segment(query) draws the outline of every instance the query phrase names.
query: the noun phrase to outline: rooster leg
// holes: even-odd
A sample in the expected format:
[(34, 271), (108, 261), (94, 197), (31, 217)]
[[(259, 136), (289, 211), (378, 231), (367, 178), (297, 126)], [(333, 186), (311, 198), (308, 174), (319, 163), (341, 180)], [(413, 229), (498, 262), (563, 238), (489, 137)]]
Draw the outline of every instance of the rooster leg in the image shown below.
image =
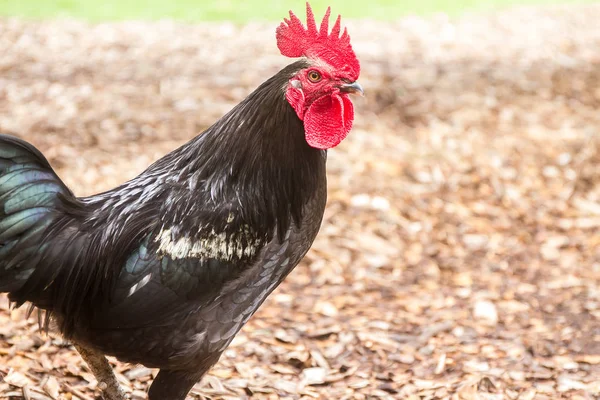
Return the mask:
[(125, 400), (126, 398), (125, 393), (119, 384), (110, 365), (104, 355), (98, 352), (74, 343), (74, 347), (75, 347), (94, 375), (98, 382), (98, 387), (102, 390), (104, 399), (107, 400)]

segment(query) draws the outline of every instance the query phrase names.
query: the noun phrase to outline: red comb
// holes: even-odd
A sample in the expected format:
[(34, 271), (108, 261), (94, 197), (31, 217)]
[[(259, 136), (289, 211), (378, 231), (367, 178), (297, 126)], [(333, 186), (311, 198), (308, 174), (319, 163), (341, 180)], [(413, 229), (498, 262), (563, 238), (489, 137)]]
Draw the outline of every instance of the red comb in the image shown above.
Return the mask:
[(311, 7), (307, 1), (306, 5), (307, 21), (307, 28), (305, 29), (300, 19), (290, 10), (290, 20), (285, 19), (276, 30), (277, 45), (282, 55), (289, 57), (299, 57), (303, 56), (320, 59), (337, 69), (343, 70), (352, 81), (357, 80), (360, 72), (360, 64), (350, 44), (350, 38), (346, 29), (340, 37), (340, 26), (341, 18), (339, 14), (330, 34), (328, 31), (330, 8), (329, 6), (318, 30)]

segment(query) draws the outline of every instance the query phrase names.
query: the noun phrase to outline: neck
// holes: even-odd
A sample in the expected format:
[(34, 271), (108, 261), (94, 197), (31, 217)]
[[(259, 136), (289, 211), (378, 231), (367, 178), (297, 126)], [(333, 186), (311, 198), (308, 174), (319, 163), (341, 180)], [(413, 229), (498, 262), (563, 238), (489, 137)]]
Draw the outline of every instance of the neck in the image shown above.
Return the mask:
[(228, 204), (242, 214), (242, 219), (252, 226), (271, 231), (276, 225), (278, 233), (283, 235), (291, 222), (300, 222), (304, 205), (314, 194), (319, 185), (325, 182), (325, 152), (311, 147), (306, 142), (303, 124), (285, 98), (284, 90), (290, 77), (300, 69), (305, 67), (305, 63), (301, 61), (290, 65), (264, 83), (233, 109), (202, 134), (153, 165), (147, 172), (168, 170), (171, 175), (177, 175), (179, 182), (186, 181), (186, 186), (196, 192), (196, 200), (211, 203), (216, 208)]

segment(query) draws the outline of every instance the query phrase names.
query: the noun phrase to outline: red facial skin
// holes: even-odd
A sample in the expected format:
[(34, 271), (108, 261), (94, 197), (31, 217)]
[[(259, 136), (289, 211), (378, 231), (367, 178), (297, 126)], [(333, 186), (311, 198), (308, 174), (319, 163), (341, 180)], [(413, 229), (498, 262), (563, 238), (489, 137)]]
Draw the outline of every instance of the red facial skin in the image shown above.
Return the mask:
[(340, 91), (340, 86), (349, 83), (351, 79), (327, 66), (314, 65), (306, 69), (302, 70), (291, 79), (286, 90), (286, 99), (294, 109), (300, 119), (304, 121), (306, 141), (309, 145), (318, 149), (327, 149), (337, 146), (347, 135), (351, 129), (354, 116), (353, 105), (347, 94)]

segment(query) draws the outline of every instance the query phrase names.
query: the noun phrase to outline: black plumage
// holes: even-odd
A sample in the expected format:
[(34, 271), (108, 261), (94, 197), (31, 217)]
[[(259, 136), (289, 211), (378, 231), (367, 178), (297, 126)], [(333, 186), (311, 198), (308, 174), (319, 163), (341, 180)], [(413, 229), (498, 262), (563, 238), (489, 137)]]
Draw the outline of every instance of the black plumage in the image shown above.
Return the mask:
[(286, 100), (284, 89), (292, 76), (309, 65), (307, 61), (298, 61), (283, 69), (198, 137), (154, 163), (144, 173), (113, 190), (90, 197), (76, 198), (60, 180), (41, 153), (24, 141), (8, 136), (0, 136), (0, 289), (19, 305), (28, 302), (49, 313), (65, 336), (86, 348), (127, 361), (162, 369), (150, 390), (151, 400), (183, 399), (193, 384), (213, 365), (241, 327), (307, 252), (319, 229), (326, 201), (325, 151), (308, 146), (302, 122)]

